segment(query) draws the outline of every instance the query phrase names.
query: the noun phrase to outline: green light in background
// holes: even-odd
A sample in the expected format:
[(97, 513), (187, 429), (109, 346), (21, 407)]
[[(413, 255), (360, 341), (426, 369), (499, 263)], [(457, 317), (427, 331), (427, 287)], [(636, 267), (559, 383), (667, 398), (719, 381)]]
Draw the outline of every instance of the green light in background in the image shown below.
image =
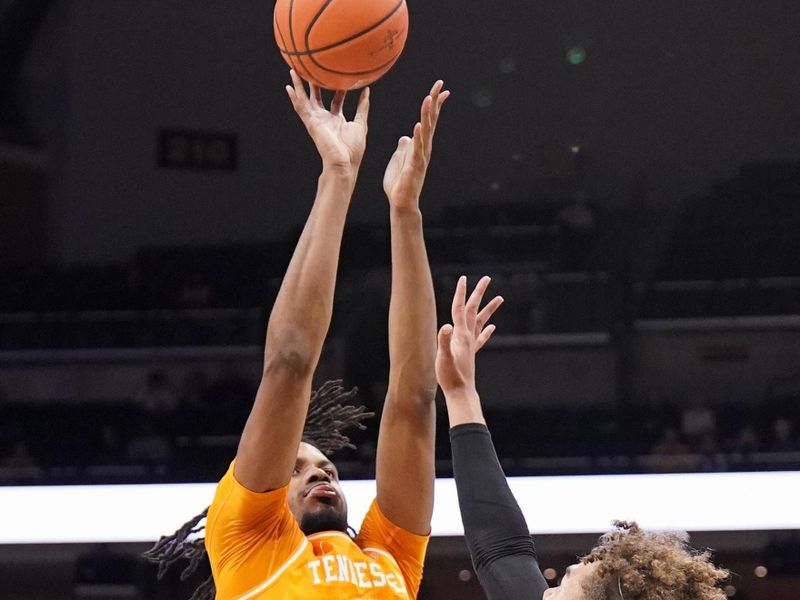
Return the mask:
[(567, 61), (572, 65), (577, 65), (581, 64), (585, 61), (586, 57), (586, 50), (582, 47), (574, 47), (569, 49), (567, 53)]

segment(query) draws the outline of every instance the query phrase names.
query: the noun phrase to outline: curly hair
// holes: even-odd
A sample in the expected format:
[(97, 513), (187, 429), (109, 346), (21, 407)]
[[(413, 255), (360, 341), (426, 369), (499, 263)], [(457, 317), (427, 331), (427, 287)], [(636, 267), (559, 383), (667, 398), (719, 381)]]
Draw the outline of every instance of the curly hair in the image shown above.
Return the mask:
[[(365, 429), (362, 421), (375, 415), (362, 405), (344, 404), (353, 400), (357, 393), (357, 387), (346, 392), (341, 380), (333, 380), (325, 383), (317, 390), (312, 393), (301, 441), (311, 444), (327, 455), (346, 447), (356, 449), (349, 437), (343, 433), (349, 428)], [(194, 574), (198, 567), (205, 559), (207, 555), (203, 536), (198, 535), (205, 529), (204, 521), (207, 515), (207, 509), (186, 522), (171, 535), (162, 537), (153, 547), (142, 554), (150, 562), (158, 564), (158, 579), (162, 579), (172, 565), (180, 561), (189, 560), (188, 565), (181, 571), (180, 580), (184, 581)], [(213, 600), (215, 596), (215, 585), (212, 577), (208, 577), (194, 592), (190, 600)]]
[(688, 535), (674, 532), (661, 533), (645, 532), (634, 522), (614, 521), (615, 529), (603, 535), (597, 546), (580, 560), (585, 563), (599, 562), (596, 572), (583, 588), (587, 600), (618, 600), (621, 595), (623, 600), (725, 600), (726, 594), (716, 586), (729, 577), (729, 571), (717, 567), (711, 562), (709, 551), (698, 552), (688, 547)]

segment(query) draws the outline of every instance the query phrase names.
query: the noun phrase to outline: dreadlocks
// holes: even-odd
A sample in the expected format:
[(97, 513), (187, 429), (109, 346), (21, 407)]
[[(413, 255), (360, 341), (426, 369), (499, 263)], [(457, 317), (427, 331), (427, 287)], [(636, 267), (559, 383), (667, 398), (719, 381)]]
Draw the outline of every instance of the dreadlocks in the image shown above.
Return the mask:
[[(303, 433), (302, 440), (314, 446), (327, 455), (346, 447), (356, 449), (349, 437), (343, 433), (349, 428), (366, 429), (362, 421), (373, 416), (374, 412), (368, 412), (363, 405), (346, 404), (354, 399), (358, 391), (355, 387), (348, 391), (342, 386), (342, 380), (326, 381), (319, 389), (312, 393)], [(158, 580), (162, 579), (172, 565), (179, 560), (188, 560), (189, 564), (181, 571), (180, 580), (185, 581), (196, 571), (198, 566), (206, 558), (205, 538), (195, 535), (204, 530), (205, 525), (200, 523), (206, 518), (208, 508), (185, 523), (170, 536), (162, 536), (154, 546), (142, 554), (146, 559), (158, 565)], [(190, 600), (213, 600), (216, 593), (213, 576), (209, 576), (194, 592)]]
[(348, 428), (354, 427), (360, 430), (366, 429), (362, 421), (375, 415), (362, 405), (344, 404), (354, 399), (359, 389), (355, 387), (346, 392), (340, 379), (325, 382), (318, 390), (313, 392), (311, 398), (302, 438), (306, 442), (314, 446), (327, 455), (346, 447), (353, 449), (357, 448), (351, 442), (349, 437), (342, 433)]

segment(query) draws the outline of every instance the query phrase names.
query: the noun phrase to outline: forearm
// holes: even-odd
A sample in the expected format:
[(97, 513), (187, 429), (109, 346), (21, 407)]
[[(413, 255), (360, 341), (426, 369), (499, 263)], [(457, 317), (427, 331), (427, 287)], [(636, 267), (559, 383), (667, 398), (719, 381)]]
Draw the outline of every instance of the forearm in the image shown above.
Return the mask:
[(341, 241), (348, 208), (356, 177), (343, 171), (324, 170), (320, 176), (315, 201), (288, 268), (272, 310), (268, 325), (266, 347), (267, 358), (291, 348), (299, 360), (316, 364), (330, 324)]
[(467, 543), (478, 575), (490, 598), (508, 597), (494, 593), (490, 586), (524, 590), (528, 598), (535, 598), (545, 590), (547, 585), (539, 570), (534, 547), (523, 515), (509, 487), (495, 452), (488, 429), (481, 424), (464, 424), (450, 430), (454, 474)]
[(436, 309), (432, 279), (423, 235), (422, 216), (418, 209), (391, 207), (392, 285), (389, 315), (389, 353), (390, 359), (389, 394), (398, 401), (432, 403), (435, 395), (436, 379), (434, 367), (436, 348)]
[(263, 374), (254, 404), (240, 440), (234, 474), (239, 482), (250, 490), (260, 492), (281, 487), (289, 480), (309, 403), (312, 379), (330, 321), (340, 243), (353, 183), (351, 179), (335, 172), (323, 171), (314, 204), (292, 258), (271, 314), (268, 326)]
[(426, 535), (430, 532), (435, 476), (434, 460), (435, 442), (435, 397), (436, 383), (434, 366), (436, 343), (436, 324), (432, 282), (422, 235), (421, 217), (416, 209), (408, 212), (392, 209), (392, 287), (389, 322), (390, 373), (388, 390), (381, 420), (376, 463), (377, 499), (384, 514), (395, 524), (416, 534)]

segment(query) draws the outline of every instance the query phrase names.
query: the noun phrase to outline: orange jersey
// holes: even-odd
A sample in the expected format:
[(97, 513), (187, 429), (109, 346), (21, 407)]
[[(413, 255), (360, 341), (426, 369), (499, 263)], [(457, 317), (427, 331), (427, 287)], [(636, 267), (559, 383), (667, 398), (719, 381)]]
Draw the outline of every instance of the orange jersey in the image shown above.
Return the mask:
[(331, 531), (304, 536), (287, 503), (288, 486), (270, 492), (256, 493), (245, 488), (235, 480), (232, 465), (219, 484), (207, 517), (205, 541), (216, 586), (216, 600), (308, 599), (319, 598), (330, 600), (361, 598), (381, 600), (415, 599), (420, 585), (428, 537), (413, 534), (391, 523), (382, 513), (374, 500), (354, 541), (344, 532)]

